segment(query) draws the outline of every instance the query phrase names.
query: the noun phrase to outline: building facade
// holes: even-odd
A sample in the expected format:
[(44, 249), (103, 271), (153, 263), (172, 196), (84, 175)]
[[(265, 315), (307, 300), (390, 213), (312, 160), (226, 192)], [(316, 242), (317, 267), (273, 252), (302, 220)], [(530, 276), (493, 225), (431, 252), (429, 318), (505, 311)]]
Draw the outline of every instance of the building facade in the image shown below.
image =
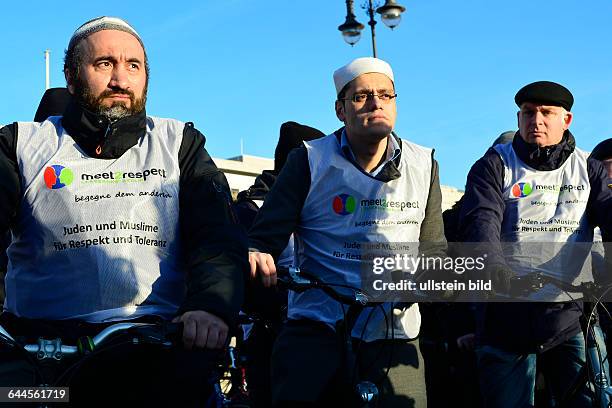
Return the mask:
[[(238, 192), (249, 188), (252, 184), (255, 178), (264, 170), (271, 170), (274, 166), (274, 160), (256, 156), (242, 155), (233, 158), (225, 159), (213, 158), (214, 162), (224, 173), (229, 183), (233, 198), (235, 199)], [(442, 211), (451, 208), (454, 203), (463, 195), (463, 191), (453, 187), (441, 185), (442, 197)]]

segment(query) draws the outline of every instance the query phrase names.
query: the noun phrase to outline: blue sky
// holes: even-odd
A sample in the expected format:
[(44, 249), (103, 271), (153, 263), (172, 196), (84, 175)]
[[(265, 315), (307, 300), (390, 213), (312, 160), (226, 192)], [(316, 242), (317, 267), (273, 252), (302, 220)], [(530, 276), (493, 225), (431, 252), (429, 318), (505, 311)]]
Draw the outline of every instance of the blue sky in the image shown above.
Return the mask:
[[(51, 86), (65, 86), (62, 71), (63, 52), (73, 31), (86, 20), (99, 15), (117, 15), (130, 21), (142, 36), (150, 59), (151, 73), (147, 111), (152, 115), (191, 121), (206, 135), (208, 151), (215, 157), (226, 158), (238, 155), (242, 138), (246, 154), (272, 157), (281, 123), (291, 120), (314, 126), (329, 134), (341, 125), (333, 113), (334, 92), (332, 72), (353, 58), (371, 55), (370, 32), (364, 32), (361, 41), (351, 48), (343, 41), (337, 26), (345, 21), (345, 0), (280, 0), (260, 1), (248, 0), (140, 2), (114, 1), (94, 2), (33, 1), (3, 2), (3, 22), (0, 26), (0, 75), (5, 95), (0, 104), (0, 123), (31, 120), (44, 90), (44, 49), (51, 49)], [(612, 134), (612, 48), (612, 1), (530, 0), (497, 1), (491, 0), (398, 0), (407, 8), (400, 25), (392, 32), (380, 22), (376, 28), (379, 57), (388, 61), (394, 69), (398, 96), (398, 121), (395, 129), (401, 137), (436, 149), (443, 184), (463, 188), (470, 165), (481, 156), (495, 137), (503, 131), (516, 128), (516, 108), (512, 97), (521, 86), (537, 80), (554, 80), (567, 86), (575, 95), (573, 132), (579, 146), (587, 151)], [(355, 0), (357, 20), (367, 23), (361, 0)]]

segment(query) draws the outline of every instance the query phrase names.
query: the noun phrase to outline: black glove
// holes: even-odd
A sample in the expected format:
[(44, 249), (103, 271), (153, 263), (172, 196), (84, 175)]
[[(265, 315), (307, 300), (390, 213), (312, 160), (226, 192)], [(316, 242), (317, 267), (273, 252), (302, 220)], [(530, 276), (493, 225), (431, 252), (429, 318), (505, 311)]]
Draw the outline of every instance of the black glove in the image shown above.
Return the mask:
[(489, 266), (485, 271), (485, 280), (490, 280), (492, 285), (492, 290), (493, 294), (497, 293), (506, 294), (511, 294), (511, 280), (517, 276), (507, 265), (499, 264), (495, 264)]

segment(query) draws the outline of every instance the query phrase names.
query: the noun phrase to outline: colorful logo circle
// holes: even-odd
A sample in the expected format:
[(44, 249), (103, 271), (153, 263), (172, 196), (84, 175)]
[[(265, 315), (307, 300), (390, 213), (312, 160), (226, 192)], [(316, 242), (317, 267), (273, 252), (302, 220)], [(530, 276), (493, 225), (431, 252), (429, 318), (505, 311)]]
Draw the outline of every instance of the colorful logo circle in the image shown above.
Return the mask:
[(512, 187), (511, 193), (513, 197), (518, 198), (522, 198), (527, 196), (530, 195), (533, 190), (533, 189), (530, 183), (524, 182), (518, 182), (520, 183), (515, 183)]
[(355, 210), (356, 206), (356, 202), (354, 197), (347, 194), (341, 194), (333, 198), (333, 209), (336, 214), (341, 215), (347, 215), (352, 214)]
[(51, 165), (45, 169), (44, 174), (44, 179), (46, 186), (50, 189), (59, 189), (69, 185), (73, 182), (74, 178), (73, 172), (71, 170), (60, 165)]

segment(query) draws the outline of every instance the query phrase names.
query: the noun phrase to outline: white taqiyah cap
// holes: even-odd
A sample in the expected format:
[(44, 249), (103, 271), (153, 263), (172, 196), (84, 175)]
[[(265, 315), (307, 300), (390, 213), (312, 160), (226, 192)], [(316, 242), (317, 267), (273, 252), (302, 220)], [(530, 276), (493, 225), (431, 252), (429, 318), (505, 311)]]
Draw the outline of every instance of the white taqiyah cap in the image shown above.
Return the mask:
[(380, 73), (385, 75), (390, 78), (393, 83), (394, 81), (394, 76), (390, 65), (386, 62), (380, 59), (371, 57), (362, 57), (354, 60), (334, 72), (333, 76), (337, 94), (339, 94), (346, 84), (361, 75), (367, 73)]
[(135, 37), (140, 43), (144, 50), (144, 45), (141, 38), (134, 28), (126, 21), (118, 17), (102, 16), (88, 21), (79, 27), (74, 33), (69, 43), (68, 50), (70, 50), (76, 46), (81, 40), (96, 32), (103, 30), (117, 30), (129, 33)]

